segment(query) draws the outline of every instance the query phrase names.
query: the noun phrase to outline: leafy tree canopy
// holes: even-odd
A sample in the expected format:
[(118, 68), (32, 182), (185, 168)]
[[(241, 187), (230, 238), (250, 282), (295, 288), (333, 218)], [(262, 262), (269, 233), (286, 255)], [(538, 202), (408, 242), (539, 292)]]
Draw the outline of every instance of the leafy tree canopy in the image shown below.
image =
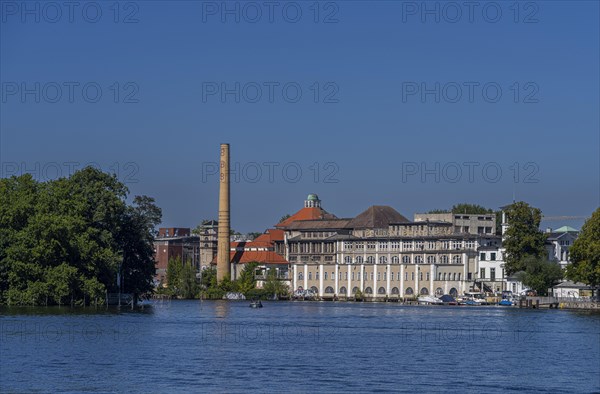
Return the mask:
[(96, 301), (107, 291), (115, 291), (117, 287), (117, 272), (121, 270), (122, 291), (140, 294), (151, 290), (154, 271), (153, 247), (154, 227), (161, 221), (161, 210), (155, 206), (152, 198), (137, 195), (130, 206), (126, 201), (128, 190), (116, 177), (88, 166), (69, 177), (45, 182), (37, 182), (28, 174), (17, 177), (0, 179), (0, 303), (17, 304), (60, 304), (77, 301), (87, 302)]
[(484, 207), (476, 204), (464, 203), (460, 203), (454, 205), (451, 210), (452, 213), (457, 214), (486, 214), (493, 213), (493, 210)]
[(526, 264), (525, 259), (530, 256), (537, 258), (544, 258), (546, 253), (544, 244), (546, 239), (545, 234), (539, 230), (542, 214), (540, 210), (530, 206), (524, 202), (516, 202), (509, 206), (505, 210), (508, 223), (508, 227), (503, 244), (506, 250), (505, 255), (505, 268), (507, 275), (511, 275), (517, 272), (526, 270)]
[(576, 282), (581, 282), (593, 286), (600, 286), (600, 208), (598, 208), (584, 224), (578, 237), (570, 249), (571, 264), (566, 267), (566, 276), (570, 279)]
[(548, 289), (557, 284), (563, 277), (563, 271), (558, 263), (545, 260), (545, 259), (533, 256), (528, 256), (523, 259), (522, 263), (525, 270), (516, 274), (517, 278), (526, 286), (531, 289), (536, 290), (538, 295), (547, 295)]

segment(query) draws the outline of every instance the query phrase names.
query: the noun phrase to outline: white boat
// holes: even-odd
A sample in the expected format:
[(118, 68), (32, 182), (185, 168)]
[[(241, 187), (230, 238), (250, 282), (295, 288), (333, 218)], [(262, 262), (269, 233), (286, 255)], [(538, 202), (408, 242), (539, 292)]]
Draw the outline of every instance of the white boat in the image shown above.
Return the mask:
[(443, 304), (443, 301), (442, 301), (436, 297), (427, 295), (429, 296), (422, 296), (418, 297), (418, 303), (421, 304), (427, 305), (438, 304)]

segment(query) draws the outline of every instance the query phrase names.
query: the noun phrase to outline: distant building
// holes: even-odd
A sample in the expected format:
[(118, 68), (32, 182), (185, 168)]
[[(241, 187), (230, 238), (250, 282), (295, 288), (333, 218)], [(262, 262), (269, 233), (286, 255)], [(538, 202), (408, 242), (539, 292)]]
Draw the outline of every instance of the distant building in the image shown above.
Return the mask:
[(549, 260), (558, 262), (563, 270), (570, 262), (569, 250), (579, 235), (579, 231), (569, 226), (563, 226), (555, 230), (548, 229), (546, 232), (547, 236), (546, 245)]
[(455, 233), (475, 234), (484, 235), (492, 235), (496, 234), (496, 217), (494, 213), (484, 214), (470, 214), (448, 213), (418, 213), (414, 215), (414, 221), (417, 222), (430, 220), (451, 223)]
[(554, 297), (573, 298), (592, 297), (593, 293), (593, 287), (581, 283), (569, 281), (565, 281), (557, 285), (552, 288)]
[(351, 297), (359, 291), (368, 299), (377, 299), (449, 294), (457, 295), (474, 289), (478, 278), (477, 249), (485, 245), (499, 244), (499, 237), (494, 235), (495, 215), (475, 215), (475, 218), (433, 217), (420, 216), (413, 223), (390, 206), (372, 206), (354, 218), (338, 218), (322, 209), (321, 202), (316, 195), (310, 194), (304, 204), (304, 208), (275, 227), (285, 231), (283, 241), (275, 241), (275, 252), (285, 257), (290, 266), (290, 284), (293, 290), (310, 289), (320, 297)]
[(200, 268), (203, 269), (209, 266), (217, 254), (217, 246), (218, 224), (217, 220), (206, 220), (201, 223), (199, 231), (200, 253)]
[(184, 228), (172, 227), (170, 228), (159, 228), (158, 238), (159, 237), (169, 237), (186, 236), (190, 236), (190, 228)]
[[(279, 229), (269, 229), (252, 241), (233, 241), (230, 245), (230, 256), (231, 272), (232, 279), (237, 279), (247, 263), (258, 263), (257, 271), (257, 279), (260, 281), (266, 279), (266, 268), (275, 268), (278, 278), (283, 279), (288, 279), (288, 263), (286, 259), (275, 251), (276, 242), (283, 241), (283, 231)], [(216, 264), (216, 257), (212, 260), (212, 264)]]
[(195, 269), (199, 270), (200, 266), (200, 248), (199, 237), (195, 235), (190, 235), (190, 228), (159, 228), (159, 235), (155, 238), (154, 245), (154, 250), (156, 265), (155, 282), (164, 284), (166, 281), (166, 273), (169, 259), (180, 258), (182, 263), (191, 264)]

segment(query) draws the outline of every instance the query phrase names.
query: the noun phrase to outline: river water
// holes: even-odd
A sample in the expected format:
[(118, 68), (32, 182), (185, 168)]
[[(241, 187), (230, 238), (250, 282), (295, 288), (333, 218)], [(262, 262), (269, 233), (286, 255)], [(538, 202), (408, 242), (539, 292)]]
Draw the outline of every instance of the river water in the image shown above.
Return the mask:
[(600, 314), (565, 310), (531, 310), (501, 307), (433, 306), (405, 306), (392, 303), (266, 302), (263, 309), (250, 309), (247, 302), (160, 301), (142, 310), (80, 308), (0, 308), (0, 392), (250, 392), (454, 392), (458, 393), (515, 392), (589, 393), (600, 392)]

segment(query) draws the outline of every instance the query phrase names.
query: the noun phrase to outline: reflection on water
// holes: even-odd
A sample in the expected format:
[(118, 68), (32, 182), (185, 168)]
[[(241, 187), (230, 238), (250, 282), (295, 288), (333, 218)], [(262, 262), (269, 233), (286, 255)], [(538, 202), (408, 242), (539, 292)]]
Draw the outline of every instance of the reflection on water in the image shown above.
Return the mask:
[(231, 303), (227, 301), (215, 301), (215, 307), (214, 305), (215, 311), (215, 317), (220, 318), (226, 318), (228, 315), (229, 310)]
[(165, 300), (145, 309), (109, 308), (0, 308), (0, 391), (17, 392), (94, 392), (249, 391), (304, 392), (375, 391), (478, 392), (532, 391), (573, 393), (600, 391), (598, 364), (600, 357), (600, 314), (560, 310), (531, 310), (495, 307), (411, 307), (391, 303), (265, 302), (262, 309), (248, 308), (248, 302), (174, 301)]

